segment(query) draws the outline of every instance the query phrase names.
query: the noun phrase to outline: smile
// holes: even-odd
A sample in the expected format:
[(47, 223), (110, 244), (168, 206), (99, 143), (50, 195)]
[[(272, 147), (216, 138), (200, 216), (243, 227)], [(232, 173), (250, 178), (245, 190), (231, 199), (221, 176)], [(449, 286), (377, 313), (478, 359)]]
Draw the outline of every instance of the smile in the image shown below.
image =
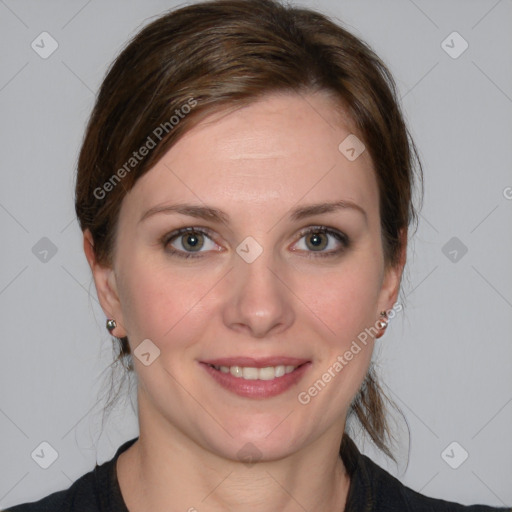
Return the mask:
[(269, 361), (264, 363), (260, 361), (251, 363), (259, 366), (252, 366), (250, 361), (245, 362), (245, 365), (228, 363), (225, 359), (221, 365), (221, 361), (199, 363), (209, 376), (207, 378), (221, 389), (245, 398), (260, 399), (270, 398), (282, 394), (298, 385), (312, 364), (310, 361), (293, 360), (285, 361), (293, 364), (273, 364)]
[(224, 373), (229, 373), (233, 376), (247, 380), (264, 380), (266, 381), (281, 377), (292, 372), (299, 366), (289, 365), (270, 366), (262, 368), (251, 367), (231, 366), (222, 366), (210, 365), (215, 369)]

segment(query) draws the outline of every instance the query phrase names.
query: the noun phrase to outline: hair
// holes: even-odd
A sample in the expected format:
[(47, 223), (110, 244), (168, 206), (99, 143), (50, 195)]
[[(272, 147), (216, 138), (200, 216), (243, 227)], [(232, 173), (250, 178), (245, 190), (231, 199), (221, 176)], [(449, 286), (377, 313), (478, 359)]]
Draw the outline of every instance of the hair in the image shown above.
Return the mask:
[[(422, 167), (416, 148), (404, 121), (394, 80), (386, 66), (367, 44), (324, 15), (309, 9), (284, 5), (275, 0), (213, 0), (198, 3), (167, 12), (147, 25), (129, 41), (110, 67), (101, 86), (87, 126), (78, 159), (75, 196), (75, 208), (81, 230), (89, 229), (93, 237), (96, 260), (102, 265), (112, 266), (119, 212), (123, 198), (134, 185), (181, 137), (209, 114), (239, 108), (253, 103), (271, 93), (326, 93), (350, 120), (371, 157), (378, 186), (383, 252), (386, 265), (398, 265), (407, 240), (408, 226), (417, 220), (417, 212), (412, 199), (416, 179), (422, 182)], [(349, 417), (354, 414), (377, 447), (394, 460), (386, 441), (391, 437), (384, 402), (386, 398), (371, 365), (365, 379), (349, 410)], [(114, 363), (131, 358), (128, 338), (119, 339), (119, 352)]]

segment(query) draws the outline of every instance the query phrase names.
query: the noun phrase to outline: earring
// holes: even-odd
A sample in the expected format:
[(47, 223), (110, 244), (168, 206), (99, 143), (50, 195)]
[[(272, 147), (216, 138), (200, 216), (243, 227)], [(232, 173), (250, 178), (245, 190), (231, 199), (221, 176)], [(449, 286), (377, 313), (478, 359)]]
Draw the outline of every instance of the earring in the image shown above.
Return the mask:
[[(384, 333), (388, 325), (388, 322), (384, 320), (379, 320), (378, 323), (379, 329), (380, 327), (380, 331), (376, 336), (376, 338), (380, 338)], [(381, 311), (379, 315), (385, 319), (387, 318), (387, 312), (385, 311)]]
[(115, 320), (113, 319), (107, 319), (106, 323), (106, 327), (108, 331), (112, 334), (112, 332), (117, 326), (117, 324)]

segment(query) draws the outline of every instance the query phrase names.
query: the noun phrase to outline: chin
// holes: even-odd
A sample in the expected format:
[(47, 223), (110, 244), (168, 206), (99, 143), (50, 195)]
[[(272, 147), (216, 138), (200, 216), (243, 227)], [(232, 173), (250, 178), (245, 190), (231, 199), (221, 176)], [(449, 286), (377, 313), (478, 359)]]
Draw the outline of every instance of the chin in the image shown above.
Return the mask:
[[(210, 451), (233, 461), (241, 461), (249, 464), (259, 461), (270, 461), (282, 459), (296, 452), (306, 441), (306, 434), (304, 429), (298, 429), (283, 421), (288, 413), (278, 416), (274, 414), (265, 421), (260, 417), (244, 424), (239, 420), (236, 425), (228, 423), (223, 424), (230, 435), (226, 435), (221, 439), (210, 439), (207, 443)], [(297, 435), (292, 434), (297, 430)]]

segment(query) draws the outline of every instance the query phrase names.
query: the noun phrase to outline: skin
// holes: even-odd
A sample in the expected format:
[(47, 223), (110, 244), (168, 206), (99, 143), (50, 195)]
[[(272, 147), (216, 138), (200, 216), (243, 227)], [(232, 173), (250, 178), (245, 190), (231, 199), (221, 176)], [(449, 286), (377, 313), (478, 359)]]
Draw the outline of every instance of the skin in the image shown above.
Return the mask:
[[(360, 333), (377, 322), (381, 310), (389, 310), (396, 301), (405, 258), (405, 246), (400, 264), (392, 268), (385, 264), (381, 238), (378, 188), (368, 150), (351, 163), (337, 148), (352, 131), (349, 118), (335, 111), (335, 104), (324, 92), (302, 96), (290, 93), (269, 95), (246, 108), (211, 116), (185, 134), (151, 170), (139, 179), (122, 202), (112, 269), (96, 264), (91, 233), (84, 231), (84, 249), (94, 277), (99, 299), (107, 317), (116, 319), (115, 337), (128, 335), (132, 351), (145, 339), (151, 339), (161, 353), (149, 367), (133, 357), (138, 378), (139, 440), (118, 459), (118, 477), (123, 497), (131, 511), (298, 511), (343, 510), (350, 481), (338, 452), (349, 404), (358, 391), (368, 369), (374, 345), (374, 338), (305, 406), (298, 402), (298, 392), (305, 391), (347, 350)], [(304, 357), (312, 363), (301, 381), (283, 394), (267, 399), (243, 398), (220, 387), (197, 361), (230, 356), (279, 356)], [(158, 213), (138, 222), (150, 207), (181, 202), (212, 206), (226, 212), (231, 220), (219, 223), (174, 213)], [(200, 257), (186, 259), (169, 253), (169, 248), (195, 254), (186, 234), (173, 239), (166, 249), (159, 239), (180, 227), (209, 227), (213, 236), (199, 235)], [(301, 205), (342, 200), (360, 205), (366, 215), (351, 207), (292, 221), (288, 211)], [(322, 235), (317, 250), (300, 231), (311, 226), (326, 226), (346, 234), (351, 242), (347, 248), (331, 235)], [(254, 262), (248, 263), (235, 252), (238, 245), (250, 235), (264, 250)], [(257, 447), (262, 458), (252, 466), (241, 462), (237, 453), (247, 442)], [(338, 249), (342, 251), (328, 258), (317, 255)]]

